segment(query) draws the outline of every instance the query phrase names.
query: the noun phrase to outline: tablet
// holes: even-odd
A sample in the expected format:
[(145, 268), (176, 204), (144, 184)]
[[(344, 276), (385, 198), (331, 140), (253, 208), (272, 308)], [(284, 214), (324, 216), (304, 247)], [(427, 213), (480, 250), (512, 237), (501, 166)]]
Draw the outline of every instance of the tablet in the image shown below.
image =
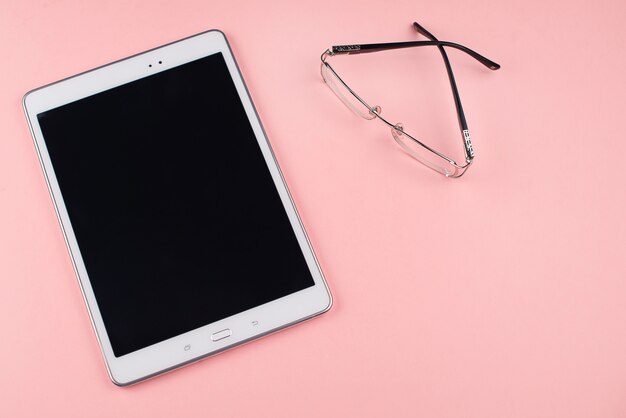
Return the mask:
[(131, 384), (284, 328), (329, 310), (332, 298), (224, 33), (214, 29), (98, 68), (26, 93), (23, 104), (43, 171), (111, 380), (119, 386)]

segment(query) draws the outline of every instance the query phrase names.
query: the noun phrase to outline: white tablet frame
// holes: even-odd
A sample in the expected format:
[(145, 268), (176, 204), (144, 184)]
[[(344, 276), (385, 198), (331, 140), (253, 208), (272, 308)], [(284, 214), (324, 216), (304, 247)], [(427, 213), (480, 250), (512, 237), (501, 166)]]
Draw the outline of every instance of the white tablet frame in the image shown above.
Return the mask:
[[(332, 304), (332, 298), (318, 263), (248, 91), (224, 34), (218, 30), (210, 30), (71, 77), (29, 92), (24, 96), (23, 105), (40, 161), (71, 258), (111, 380), (117, 385), (126, 386), (193, 362), (297, 323), (328, 311)], [(316, 285), (303, 290), (120, 357), (114, 355), (61, 193), (37, 118), (38, 114), (74, 101), (219, 52), (222, 53), (253, 129)], [(229, 328), (233, 335), (215, 342), (211, 338), (212, 333)]]

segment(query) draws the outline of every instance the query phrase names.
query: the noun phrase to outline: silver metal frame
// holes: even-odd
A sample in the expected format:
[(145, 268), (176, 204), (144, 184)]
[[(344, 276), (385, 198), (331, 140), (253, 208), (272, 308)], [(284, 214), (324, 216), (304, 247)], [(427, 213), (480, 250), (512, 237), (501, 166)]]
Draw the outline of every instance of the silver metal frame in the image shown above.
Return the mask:
[[(468, 130), (463, 131), (465, 145), (466, 165), (461, 165), (451, 158), (432, 148), (425, 144), (403, 130), (400, 123), (394, 124), (390, 122), (380, 115), (381, 109), (379, 106), (371, 106), (352, 89), (347, 84), (337, 73), (330, 64), (326, 61), (327, 57), (336, 55), (332, 50), (328, 49), (321, 55), (321, 70), (324, 66), (328, 68), (347, 90), (351, 94), (361, 103), (367, 108), (370, 114), (375, 115), (372, 119), (377, 118), (394, 130), (403, 135), (409, 138), (415, 143), (440, 158), (453, 167), (454, 172), (448, 175), (440, 172), (414, 157), (406, 150), (409, 155), (425, 166), (447, 177), (457, 178), (463, 175), (472, 163), (474, 158), (474, 154)], [(326, 81), (322, 73), (322, 78)]]

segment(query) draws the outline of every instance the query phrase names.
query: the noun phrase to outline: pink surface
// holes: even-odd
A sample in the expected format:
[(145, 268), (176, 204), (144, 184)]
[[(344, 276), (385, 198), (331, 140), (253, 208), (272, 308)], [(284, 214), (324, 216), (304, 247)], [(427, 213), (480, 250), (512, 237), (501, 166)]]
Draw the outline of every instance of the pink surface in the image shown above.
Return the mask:
[[(0, 10), (0, 417), (224, 416), (301, 417), (336, 416), (507, 417), (626, 417), (626, 306), (624, 138), (626, 7), (620, 1), (492, 2), (275, 1), (270, 3), (197, 1), (1, 1)], [(21, 96), (29, 89), (209, 28), (221, 28), (228, 36), (335, 296), (335, 307), (324, 317), (126, 390), (115, 387), (108, 380), (21, 109)], [(463, 43), (502, 64), (502, 71), (492, 73), (460, 53), (450, 52), (477, 153), (476, 163), (463, 179), (447, 180), (413, 162), (401, 152), (381, 122), (360, 120), (346, 111), (319, 77), (319, 54), (331, 44), (419, 39), (409, 24), (416, 19), (442, 39)], [(334, 59), (355, 88), (369, 89), (385, 114), (434, 146), (461, 151), (444, 65), (435, 48)]]

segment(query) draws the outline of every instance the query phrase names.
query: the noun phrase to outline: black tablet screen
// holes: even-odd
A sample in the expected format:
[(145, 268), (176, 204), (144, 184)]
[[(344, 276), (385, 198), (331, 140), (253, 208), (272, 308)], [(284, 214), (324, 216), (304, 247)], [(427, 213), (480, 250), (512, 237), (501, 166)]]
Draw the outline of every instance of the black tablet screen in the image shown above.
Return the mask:
[(314, 285), (311, 275), (222, 55), (218, 53), (39, 114), (38, 118), (59, 185), (114, 353), (118, 357)]

